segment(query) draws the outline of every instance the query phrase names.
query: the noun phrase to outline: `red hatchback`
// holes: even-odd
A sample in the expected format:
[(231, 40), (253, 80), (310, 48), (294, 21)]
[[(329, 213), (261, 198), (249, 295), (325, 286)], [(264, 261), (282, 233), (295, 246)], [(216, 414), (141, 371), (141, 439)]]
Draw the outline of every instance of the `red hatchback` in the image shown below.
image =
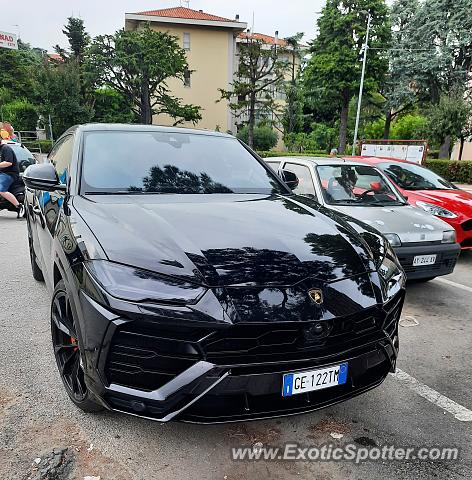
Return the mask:
[(417, 164), (401, 160), (372, 157), (355, 157), (355, 161), (362, 161), (374, 165), (384, 171), (395, 184), (412, 205), (422, 208), (445, 221), (455, 228), (457, 236), (457, 242), (460, 243), (462, 249), (472, 249), (472, 194), (460, 189), (430, 170)]

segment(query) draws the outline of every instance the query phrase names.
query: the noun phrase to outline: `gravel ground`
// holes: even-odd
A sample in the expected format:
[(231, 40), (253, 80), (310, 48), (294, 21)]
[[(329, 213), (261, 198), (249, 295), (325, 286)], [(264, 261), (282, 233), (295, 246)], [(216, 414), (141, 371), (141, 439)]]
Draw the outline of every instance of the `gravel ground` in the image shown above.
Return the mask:
[[(0, 480), (82, 479), (88, 476), (104, 479), (193, 479), (197, 478), (226, 479), (266, 478), (279, 479), (302, 478), (324, 480), (351, 479), (447, 479), (472, 479), (472, 422), (459, 421), (450, 413), (432, 403), (391, 376), (378, 388), (362, 396), (320, 412), (276, 420), (212, 426), (202, 426), (178, 423), (162, 424), (113, 413), (84, 414), (72, 405), (63, 389), (54, 361), (50, 341), (48, 313), (49, 301), (45, 286), (32, 280), (27, 252), (25, 221), (17, 221), (12, 214), (0, 212), (0, 276), (2, 283), (0, 302)], [(456, 272), (447, 279), (470, 289), (436, 280), (428, 284), (414, 284), (409, 287), (404, 316), (413, 316), (420, 324), (412, 327), (401, 327), (400, 369), (466, 408), (472, 411), (472, 378), (469, 374), (472, 364), (472, 253), (462, 255)], [(278, 446), (288, 442), (297, 442), (305, 446), (354, 444), (358, 445), (435, 446), (459, 447), (461, 451), (459, 461), (421, 462), (417, 461), (367, 462), (357, 465), (347, 462), (274, 461), (231, 461), (230, 448), (259, 443)]]

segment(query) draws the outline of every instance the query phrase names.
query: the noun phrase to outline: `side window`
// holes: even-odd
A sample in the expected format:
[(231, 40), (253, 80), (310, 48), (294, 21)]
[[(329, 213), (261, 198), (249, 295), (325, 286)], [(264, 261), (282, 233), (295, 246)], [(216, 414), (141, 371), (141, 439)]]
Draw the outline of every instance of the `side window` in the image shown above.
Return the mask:
[(280, 167), (280, 162), (278, 161), (268, 161), (266, 162), (269, 167), (277, 173), (278, 171), (279, 165)]
[(190, 49), (190, 33), (186, 32), (184, 32), (183, 37), (183, 49), (189, 51)]
[(67, 174), (69, 170), (72, 155), (73, 143), (74, 137), (71, 135), (66, 137), (57, 144), (55, 146), (51, 152), (48, 158), (50, 162), (54, 165), (58, 174), (60, 180), (64, 183), (66, 182)]
[(316, 194), (311, 173), (310, 169), (307, 166), (290, 163), (286, 163), (283, 169), (292, 172), (297, 176), (299, 180), (299, 185), (292, 191), (298, 195), (308, 195), (312, 196), (316, 198)]

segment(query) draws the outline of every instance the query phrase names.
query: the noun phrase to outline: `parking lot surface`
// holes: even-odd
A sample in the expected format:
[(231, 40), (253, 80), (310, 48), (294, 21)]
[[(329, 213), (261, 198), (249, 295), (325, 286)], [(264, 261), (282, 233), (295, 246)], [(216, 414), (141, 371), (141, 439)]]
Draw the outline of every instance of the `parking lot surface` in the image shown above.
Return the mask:
[[(102, 479), (227, 479), (266, 478), (279, 479), (302, 478), (323, 480), (350, 479), (472, 479), (472, 264), (472, 252), (462, 255), (453, 275), (427, 283), (409, 284), (400, 330), (399, 375), (389, 377), (379, 388), (342, 404), (314, 413), (265, 421), (209, 426), (178, 423), (161, 424), (115, 413), (85, 414), (75, 408), (64, 391), (54, 361), (49, 332), (49, 297), (44, 285), (33, 280), (30, 272), (25, 220), (16, 220), (15, 215), (1, 212), (0, 221), (0, 479), (5, 480), (35, 478), (80, 479), (93, 475)], [(416, 447), (459, 447), (460, 453), (457, 461), (368, 461), (357, 465), (349, 461), (325, 462), (303, 460), (235, 461), (231, 459), (231, 447), (265, 445), (281, 446), (288, 442), (308, 447), (326, 444), (342, 445)], [(48, 468), (54, 468), (54, 461), (58, 466), (49, 478)]]

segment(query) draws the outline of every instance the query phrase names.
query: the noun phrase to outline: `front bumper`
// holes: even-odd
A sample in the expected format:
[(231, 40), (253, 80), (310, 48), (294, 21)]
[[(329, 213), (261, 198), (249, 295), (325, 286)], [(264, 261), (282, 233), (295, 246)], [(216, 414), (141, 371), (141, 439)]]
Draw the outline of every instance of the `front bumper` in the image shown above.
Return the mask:
[[(446, 275), (452, 273), (455, 267), (461, 248), (459, 244), (417, 244), (411, 246), (405, 246), (393, 248), (409, 280), (423, 279)], [(433, 255), (437, 255), (436, 263), (434, 265), (418, 266), (413, 266), (413, 261), (415, 256), (424, 255)]]
[[(207, 329), (166, 330), (151, 320), (121, 318), (111, 314), (82, 293), (80, 300), (82, 313), (94, 326), (94, 332), (104, 332), (99, 343), (97, 334), (86, 349), (86, 382), (95, 397), (108, 409), (164, 422), (175, 419), (201, 423), (212, 423), (276, 417), (316, 410), (356, 396), (382, 383), (389, 372), (394, 370), (398, 353), (398, 323), (404, 298), (403, 289), (386, 304), (369, 310), (361, 317), (335, 319), (340, 323), (333, 328), (354, 323), (359, 326), (336, 336), (336, 342), (300, 349), (291, 341), (300, 325), (235, 325), (208, 333)], [(349, 366), (347, 383), (306, 394), (282, 397), (282, 379), (284, 373), (299, 372), (346, 362)], [(254, 345), (248, 354), (246, 348), (248, 342)]]

